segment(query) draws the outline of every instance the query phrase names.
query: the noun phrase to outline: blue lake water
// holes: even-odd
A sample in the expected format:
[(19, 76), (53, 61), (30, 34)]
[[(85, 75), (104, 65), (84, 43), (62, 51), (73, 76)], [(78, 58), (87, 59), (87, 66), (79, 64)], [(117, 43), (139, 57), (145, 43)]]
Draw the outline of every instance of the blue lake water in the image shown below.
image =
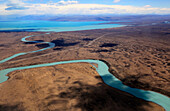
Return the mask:
[(80, 22), (72, 22), (68, 21), (64, 22), (58, 21), (44, 21), (36, 20), (32, 20), (30, 21), (27, 20), (23, 21), (0, 21), (0, 31), (41, 31), (46, 32), (53, 31), (55, 32), (70, 31), (87, 30), (92, 29), (111, 28), (114, 27), (120, 27), (125, 25), (115, 24), (105, 24), (103, 23), (108, 23), (108, 21), (96, 21)]
[[(129, 93), (137, 97), (145, 100), (154, 102), (162, 106), (168, 111), (170, 111), (170, 98), (159, 93), (158, 93), (151, 91), (147, 91), (139, 89), (129, 87), (125, 85), (118, 79), (108, 71), (109, 67), (103, 62), (98, 60), (74, 60), (70, 61), (66, 61), (50, 63), (34, 65), (5, 69), (0, 71), (0, 83), (4, 82), (9, 78), (5, 75), (13, 71), (40, 67), (57, 65), (61, 64), (74, 63), (81, 62), (94, 63), (98, 64), (98, 68), (97, 66), (96, 70), (102, 78), (105, 83), (110, 86)], [(106, 22), (98, 22), (100, 21), (94, 22), (64, 22), (44, 21), (18, 21), (20, 22), (14, 21), (7, 22), (3, 21), (5, 22), (0, 22), (0, 31), (46, 31), (44, 32), (51, 31), (59, 32), (64, 31), (75, 31), (79, 30), (98, 29), (105, 28), (120, 27), (125, 25), (115, 24), (100, 24), (103, 23), (108, 23)], [(56, 45), (53, 43), (46, 42), (30, 41), (25, 40), (30, 37), (34, 37), (34, 35), (30, 36), (27, 36), (22, 38), (21, 41), (26, 42), (42, 43), (46, 43), (50, 46), (36, 51), (25, 52), (16, 54), (10, 57), (4, 59), (0, 61), (0, 63), (3, 63), (9, 60), (18, 56), (41, 51), (51, 48), (52, 48)], [(47, 33), (45, 34), (49, 34), (51, 33)]]

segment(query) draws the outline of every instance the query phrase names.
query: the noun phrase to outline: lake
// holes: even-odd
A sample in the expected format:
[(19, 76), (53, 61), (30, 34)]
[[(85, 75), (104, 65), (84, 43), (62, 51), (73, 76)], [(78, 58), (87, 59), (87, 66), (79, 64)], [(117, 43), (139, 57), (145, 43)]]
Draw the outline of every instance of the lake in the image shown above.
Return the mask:
[(27, 20), (23, 21), (0, 21), (0, 29), (1, 33), (3, 31), (33, 31), (50, 32), (55, 32), (72, 31), (86, 30), (93, 29), (100, 29), (105, 28), (120, 27), (124, 26), (126, 25), (116, 24), (105, 24), (110, 22), (108, 21), (93, 21), (79, 22), (63, 21), (49, 21), (33, 20)]
[[(11, 68), (5, 69), (0, 71), (0, 83), (4, 82), (8, 79), (7, 74), (13, 71), (27, 69), (40, 67), (57, 65), (61, 64), (74, 63), (82, 62), (93, 63), (98, 64), (98, 68), (95, 67), (98, 73), (106, 84), (110, 86), (129, 93), (137, 97), (145, 100), (154, 102), (162, 106), (168, 111), (170, 111), (170, 101), (169, 97), (162, 95), (162, 94), (151, 91), (147, 91), (139, 89), (129, 87), (125, 85), (118, 79), (112, 74), (108, 71), (109, 67), (103, 62), (98, 60), (70, 60), (72, 61), (67, 61), (48, 63), (44, 64), (32, 65), (28, 66)], [(81, 22), (68, 22), (48, 21), (2, 21), (4, 22), (0, 22), (0, 31), (48, 31), (60, 32), (65, 31), (75, 31), (79, 30), (98, 29), (104, 28), (121, 27), (125, 25), (115, 24), (102, 24), (105, 23), (109, 23), (105, 21)], [(3, 63), (9, 60), (18, 56), (45, 50), (50, 48), (54, 48), (55, 44), (47, 42), (29, 41), (26, 40), (27, 38), (35, 36), (34, 35), (30, 36), (27, 36), (20, 39), (24, 42), (45, 43), (49, 43), (49, 47), (35, 51), (26, 52), (22, 53), (19, 53), (7, 58), (0, 61), (0, 63)], [(51, 33), (47, 33), (45, 34), (49, 34)]]

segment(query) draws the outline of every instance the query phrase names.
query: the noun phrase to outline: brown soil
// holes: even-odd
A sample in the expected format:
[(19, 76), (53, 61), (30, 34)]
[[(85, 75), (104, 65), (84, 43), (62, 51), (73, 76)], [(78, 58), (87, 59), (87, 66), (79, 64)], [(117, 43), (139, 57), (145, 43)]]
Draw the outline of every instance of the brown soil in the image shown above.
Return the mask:
[(85, 63), (76, 63), (72, 64), (68, 64), (46, 67), (29, 69), (16, 71), (10, 73), (7, 75), (11, 78), (9, 80), (1, 84), (0, 85), (0, 111), (67, 111), (114, 111), (157, 111), (164, 111), (164, 109), (156, 104), (139, 99), (129, 94), (110, 87), (103, 83), (100, 77), (92, 66), (92, 65)]
[(32, 51), (34, 50), (38, 50), (37, 46), (36, 48), (35, 45), (36, 44), (23, 44), (25, 43), (21, 42), (21, 38), (25, 37), (25, 36), (40, 34), (39, 32), (19, 32), (21, 33), (15, 32), (1, 32), (0, 35), (0, 60), (4, 59), (17, 53), (26, 52)]
[[(11, 67), (25, 66), (35, 64), (46, 63), (66, 60), (85, 59), (100, 59), (106, 61), (109, 65), (111, 72), (125, 84), (134, 87), (148, 90), (152, 90), (170, 96), (170, 60), (170, 34), (170, 24), (156, 24), (158, 25), (145, 26), (127, 27), (108, 29), (95, 30), (83, 31), (70, 32), (54, 33), (49, 34), (51, 35), (38, 36), (28, 39), (31, 40), (41, 40), (56, 43), (56, 47), (45, 51), (39, 52), (18, 57), (11, 60), (0, 65), (0, 69), (3, 69)], [(7, 48), (1, 47), (1, 53), (2, 57), (6, 57), (13, 53), (18, 53), (18, 47), (15, 42), (20, 40), (20, 38), (26, 35), (30, 35), (34, 33), (22, 32), (14, 33), (9, 33), (1, 33), (0, 35), (7, 36), (0, 41), (6, 41), (6, 45), (9, 42), (6, 40), (9, 36), (11, 40), (11, 45)], [(35, 45), (33, 49), (32, 47), (36, 44), (27, 44), (19, 43), (26, 47), (30, 50), (38, 49)], [(20, 37), (15, 37), (17, 33)], [(12, 38), (12, 34), (13, 34), (14, 38)], [(21, 52), (24, 50), (20, 50)], [(16, 49), (12, 48), (15, 47)]]

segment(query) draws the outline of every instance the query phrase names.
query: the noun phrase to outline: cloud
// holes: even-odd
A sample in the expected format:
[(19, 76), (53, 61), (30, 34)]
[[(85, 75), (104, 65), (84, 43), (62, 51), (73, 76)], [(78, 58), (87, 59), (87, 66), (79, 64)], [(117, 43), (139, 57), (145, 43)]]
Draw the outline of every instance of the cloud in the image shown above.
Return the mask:
[(92, 8), (89, 10), (113, 10), (114, 8), (105, 7), (102, 7), (98, 8)]
[[(20, 14), (21, 15), (42, 15), (47, 14), (56, 15), (60, 14), (64, 15), (71, 14), (90, 15), (105, 14), (170, 14), (170, 8), (157, 8), (148, 6), (138, 7), (133, 6), (117, 5), (110, 5), (92, 4), (80, 4), (77, 2), (69, 1), (59, 2), (61, 3), (56, 2), (58, 3), (42, 4), (34, 4), (30, 5), (26, 4), (22, 4), (22, 2), (16, 3), (5, 5), (0, 4), (0, 15)], [(15, 5), (13, 4), (17, 4), (18, 5)]]
[(7, 8), (4, 9), (6, 10), (23, 10), (28, 9), (25, 4), (25, 3), (20, 0), (7, 0), (7, 5), (6, 3)]
[(146, 5), (143, 7), (147, 8), (151, 7), (151, 5)]
[(73, 1), (67, 0), (69, 1), (60, 0), (62, 1), (57, 2), (57, 5), (67, 5), (74, 4), (78, 4), (78, 1)]
[(121, 1), (119, 0), (114, 0), (113, 3), (117, 3)]

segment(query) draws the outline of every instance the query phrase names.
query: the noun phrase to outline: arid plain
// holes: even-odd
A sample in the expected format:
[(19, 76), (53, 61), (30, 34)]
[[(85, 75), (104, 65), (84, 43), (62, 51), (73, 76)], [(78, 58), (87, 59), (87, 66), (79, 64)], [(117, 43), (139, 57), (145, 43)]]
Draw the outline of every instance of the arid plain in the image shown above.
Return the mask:
[[(110, 72), (128, 86), (142, 89), (155, 91), (161, 93), (170, 97), (170, 51), (170, 24), (166, 24), (159, 20), (155, 25), (136, 25), (117, 28), (103, 29), (82, 31), (66, 32), (61, 32), (59, 33), (53, 32), (47, 35), (36, 36), (28, 39), (29, 40), (37, 40), (55, 43), (55, 47), (47, 50), (17, 57), (4, 63), (0, 64), (0, 70), (8, 68), (23, 66), (69, 60), (90, 59), (95, 59), (104, 61), (108, 64)], [(96, 110), (111, 111), (113, 108), (117, 111), (124, 111), (128, 109), (134, 111), (139, 110), (144, 111), (148, 111), (152, 110), (157, 111), (164, 110), (163, 108), (153, 103), (144, 101), (129, 94), (110, 87), (104, 84), (92, 65), (84, 63), (78, 63), (74, 64), (60, 65), (55, 66), (15, 71), (7, 75), (11, 78), (0, 85), (0, 89), (5, 89), (0, 91), (0, 95), (5, 95), (0, 98), (0, 109), (7, 110), (39, 110), (73, 110), (71, 111), (80, 110), (88, 110), (86, 111)], [(3, 59), (17, 53), (36, 50), (49, 46), (46, 44), (38, 44), (24, 43), (19, 40), (25, 36), (40, 34), (44, 32), (0, 32), (0, 53), (1, 59)]]

